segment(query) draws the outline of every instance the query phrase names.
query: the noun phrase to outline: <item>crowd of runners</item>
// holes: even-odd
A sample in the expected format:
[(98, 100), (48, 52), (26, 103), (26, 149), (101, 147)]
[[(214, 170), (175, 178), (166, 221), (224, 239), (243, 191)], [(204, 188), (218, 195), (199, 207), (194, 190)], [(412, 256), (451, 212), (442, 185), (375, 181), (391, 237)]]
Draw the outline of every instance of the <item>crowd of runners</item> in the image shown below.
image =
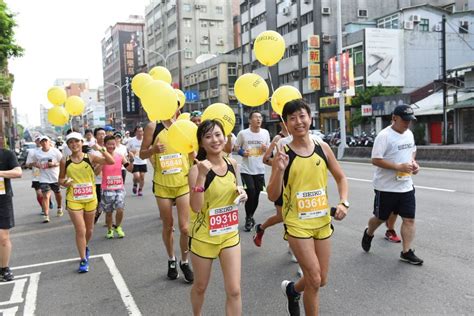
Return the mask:
[[(63, 148), (55, 148), (47, 135), (35, 136), (37, 148), (30, 150), (26, 165), (32, 169), (32, 185), (45, 225), (67, 212), (74, 226), (76, 246), (80, 258), (78, 273), (89, 272), (89, 256), (94, 225), (105, 212), (105, 238), (124, 238), (126, 234), (123, 228), (126, 194), (124, 183), (128, 171), (133, 178), (132, 194), (140, 198), (145, 190), (150, 190), (155, 196), (162, 224), (162, 239), (166, 249), (167, 277), (172, 280), (178, 279), (181, 272), (185, 281), (191, 283), (191, 304), (194, 315), (201, 315), (214, 258), (219, 259), (224, 278), (227, 316), (242, 314), (241, 289), (241, 258), (240, 229), (248, 233), (257, 247), (262, 246), (266, 229), (282, 223), (292, 260), (299, 263), (299, 279), (295, 282), (283, 279), (281, 286), (288, 303), (288, 314), (300, 315), (299, 299), (302, 295), (305, 315), (317, 315), (319, 308), (319, 289), (327, 283), (331, 250), (330, 238), (334, 231), (332, 220), (342, 220), (347, 216), (349, 208), (347, 178), (328, 144), (310, 134), (311, 112), (306, 102), (301, 99), (287, 102), (283, 110), (279, 133), (271, 140), (269, 132), (261, 127), (263, 119), (259, 110), (249, 113), (249, 127), (235, 134), (226, 135), (221, 120), (201, 120), (201, 112), (190, 112), (190, 118), (197, 126), (198, 151), (186, 154), (175, 151), (167, 132), (179, 114), (172, 119), (135, 127), (130, 136), (109, 128), (98, 127), (84, 132), (68, 131)], [(415, 233), (415, 194), (412, 178), (420, 169), (415, 160), (416, 147), (408, 124), (415, 119), (410, 106), (398, 106), (393, 113), (391, 125), (382, 130), (376, 138), (371, 159), (376, 168), (373, 181), (375, 193), (373, 216), (365, 230), (361, 229), (362, 247), (368, 253), (376, 229), (383, 223), (387, 224), (386, 240), (403, 243), (400, 260), (418, 265), (424, 262), (414, 254), (412, 246)], [(11, 178), (22, 177), (15, 155), (3, 148), (0, 152), (0, 255), (0, 278), (4, 281), (12, 281), (13, 275), (8, 267), (11, 248), (8, 230), (14, 226)], [(267, 191), (268, 199), (274, 202), (275, 214), (259, 224), (254, 218), (262, 191)], [(335, 180), (340, 200), (330, 202), (328, 198), (328, 171)], [(148, 165), (152, 165), (153, 181), (151, 187), (144, 186)], [(393, 229), (398, 214), (402, 218), (401, 239)], [(175, 254), (174, 233), (179, 234), (179, 253)], [(245, 208), (245, 218), (239, 218), (239, 204)], [(266, 183), (265, 164), (272, 168)], [(177, 209), (177, 226), (174, 220), (173, 209)], [(241, 156), (239, 165), (231, 155)]]

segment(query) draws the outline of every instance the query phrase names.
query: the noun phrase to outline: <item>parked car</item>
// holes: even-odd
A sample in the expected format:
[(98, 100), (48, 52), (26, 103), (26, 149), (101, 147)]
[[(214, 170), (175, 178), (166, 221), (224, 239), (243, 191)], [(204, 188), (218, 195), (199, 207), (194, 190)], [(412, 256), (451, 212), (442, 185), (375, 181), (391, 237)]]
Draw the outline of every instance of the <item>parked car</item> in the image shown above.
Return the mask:
[(325, 135), (320, 131), (322, 130), (316, 129), (312, 130), (309, 130), (310, 134), (315, 135), (322, 139), (324, 139)]

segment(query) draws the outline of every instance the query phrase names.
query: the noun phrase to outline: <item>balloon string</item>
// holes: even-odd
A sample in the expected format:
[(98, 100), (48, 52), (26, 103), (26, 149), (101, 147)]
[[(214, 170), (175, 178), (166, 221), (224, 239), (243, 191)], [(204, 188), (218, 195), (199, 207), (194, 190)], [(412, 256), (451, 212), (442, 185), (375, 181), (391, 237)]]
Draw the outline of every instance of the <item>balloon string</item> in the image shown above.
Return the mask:
[[(272, 96), (274, 92), (274, 90), (273, 81), (271, 75), (271, 73), (269, 67), (267, 67), (268, 77), (269, 75), (271, 89), (272, 91)], [(288, 135), (292, 135), (289, 132), (289, 131), (286, 124), (281, 115), (279, 115), (279, 117)]]

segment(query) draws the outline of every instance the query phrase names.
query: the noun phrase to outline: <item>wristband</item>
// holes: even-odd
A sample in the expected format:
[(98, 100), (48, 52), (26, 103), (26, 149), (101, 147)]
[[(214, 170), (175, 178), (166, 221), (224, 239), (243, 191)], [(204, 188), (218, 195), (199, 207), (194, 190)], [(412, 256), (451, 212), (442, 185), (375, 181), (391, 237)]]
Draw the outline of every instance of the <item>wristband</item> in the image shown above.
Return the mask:
[(197, 187), (192, 187), (192, 192), (201, 193), (205, 191), (205, 188), (201, 186), (195, 186)]
[(243, 156), (245, 151), (244, 152), (244, 148), (243, 150), (242, 148), (238, 150), (238, 155)]

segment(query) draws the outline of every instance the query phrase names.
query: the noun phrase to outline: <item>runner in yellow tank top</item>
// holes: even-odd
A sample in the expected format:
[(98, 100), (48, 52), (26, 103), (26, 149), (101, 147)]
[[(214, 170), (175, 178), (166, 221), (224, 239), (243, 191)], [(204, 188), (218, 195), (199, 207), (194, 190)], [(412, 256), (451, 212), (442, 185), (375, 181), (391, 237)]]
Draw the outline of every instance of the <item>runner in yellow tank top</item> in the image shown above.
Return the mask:
[(167, 275), (169, 279), (173, 280), (179, 277), (173, 243), (173, 219), (172, 208), (174, 203), (176, 204), (180, 234), (180, 242), (181, 256), (180, 267), (183, 273), (186, 282), (192, 283), (194, 278), (188, 259), (188, 233), (190, 209), (189, 204), (189, 188), (187, 182), (187, 178), (189, 170), (189, 160), (186, 154), (178, 153), (171, 148), (168, 136), (168, 129), (176, 118), (179, 110), (172, 120), (167, 120), (160, 123), (150, 122), (145, 129), (144, 136), (140, 152), (140, 158), (145, 159), (151, 157), (154, 164), (154, 172), (153, 189), (160, 213), (160, 217), (163, 223), (162, 236), (168, 256), (168, 271)]
[(236, 170), (236, 163), (234, 159), (223, 158), (223, 149), (226, 142), (223, 128), (218, 120), (207, 120), (202, 122), (198, 128), (197, 135), (199, 147), (196, 163), (191, 169), (189, 175), (190, 198), (191, 208), (197, 215), (192, 228), (190, 241), (191, 257), (195, 274), (195, 279), (191, 292), (191, 301), (194, 315), (201, 315), (205, 292), (210, 278), (213, 260), (218, 257), (221, 265), (224, 278), (226, 294), (226, 314), (231, 315), (240, 315), (242, 310), (240, 290), (241, 268), (241, 259), (240, 240), (238, 230), (238, 209), (237, 204), (246, 200), (247, 196), (244, 189), (237, 186), (235, 174)]
[(114, 158), (103, 148), (98, 148), (103, 156), (90, 156), (82, 152), (83, 140), (81, 134), (74, 132), (66, 135), (66, 143), (72, 154), (66, 159), (61, 160), (60, 165), (59, 183), (63, 186), (67, 188), (66, 199), (66, 205), (70, 218), (73, 223), (76, 233), (76, 244), (81, 260), (78, 271), (80, 273), (88, 272), (89, 268), (89, 252), (88, 243), (91, 239), (94, 226), (95, 213), (97, 206), (97, 200), (95, 182), (94, 165), (107, 164), (114, 164)]
[(326, 285), (329, 266), (330, 248), (330, 237), (333, 231), (330, 216), (330, 210), (327, 192), (327, 169), (331, 172), (336, 182), (341, 202), (337, 206), (335, 220), (341, 220), (346, 216), (348, 209), (348, 189), (347, 180), (334, 155), (326, 143), (313, 141), (310, 137), (309, 130), (311, 123), (311, 111), (305, 100), (299, 99), (285, 103), (282, 114), (282, 118), (287, 124), (288, 130), (293, 137), (292, 142), (283, 148), (278, 148), (277, 153), (272, 163), (272, 172), (267, 189), (269, 200), (276, 201), (283, 190), (283, 202), (282, 213), (285, 226), (285, 236), (305, 275), (295, 283), (285, 280), (281, 287), (288, 299), (288, 311), (293, 315), (299, 315), (299, 301), (300, 293), (304, 292), (303, 298), (306, 315), (317, 315), (319, 307), (319, 287)]

